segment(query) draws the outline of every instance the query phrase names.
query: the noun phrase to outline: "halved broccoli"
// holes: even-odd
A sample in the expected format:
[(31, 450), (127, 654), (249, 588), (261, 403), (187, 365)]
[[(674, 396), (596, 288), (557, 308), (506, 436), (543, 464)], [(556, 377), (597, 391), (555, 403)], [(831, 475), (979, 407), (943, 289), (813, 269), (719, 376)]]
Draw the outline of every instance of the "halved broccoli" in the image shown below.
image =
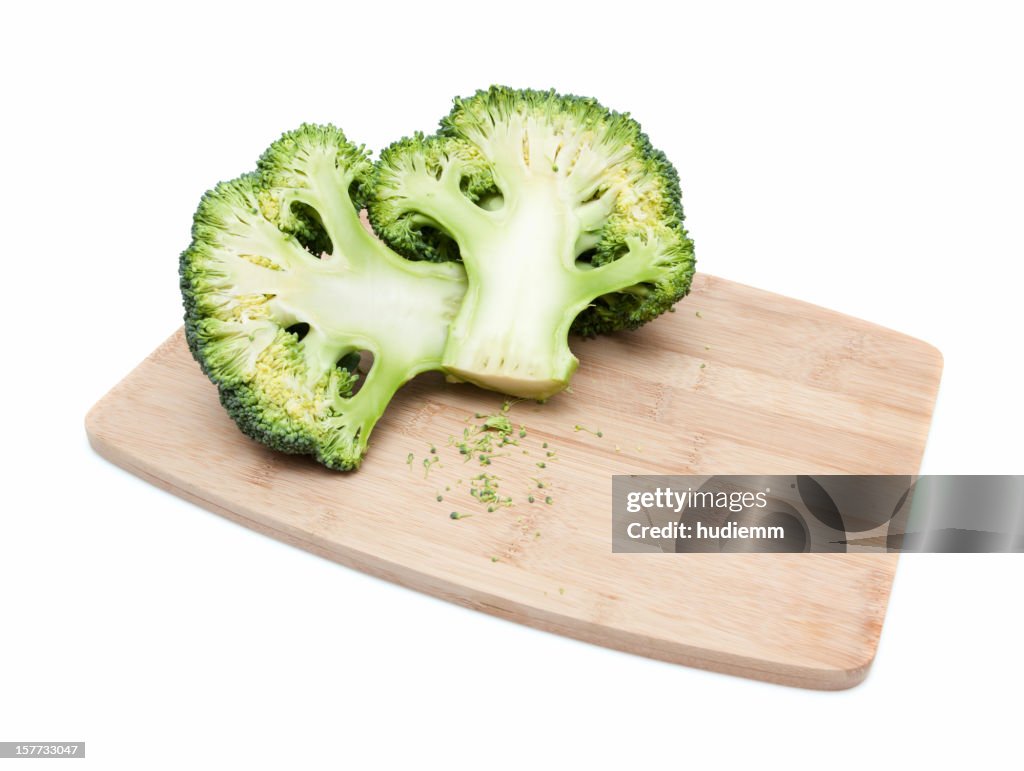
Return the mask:
[(462, 259), (470, 285), (449, 336), (442, 363), (450, 376), (517, 396), (544, 399), (565, 388), (579, 363), (568, 347), (569, 331), (587, 335), (638, 327), (665, 311), (688, 293), (694, 268), (693, 246), (684, 228), (678, 177), (674, 168), (628, 115), (611, 112), (592, 99), (496, 86), (456, 102), (435, 136), (418, 134), (393, 144), (382, 153), (367, 211), (378, 235), (408, 257), (436, 261)]
[[(275, 141), (258, 162), (258, 171), (219, 185), (204, 195), (194, 219), (191, 244), (181, 257), (180, 270), (188, 345), (205, 372), (218, 387), (223, 406), (246, 434), (280, 451), (313, 455), (329, 468), (350, 469), (360, 465), (371, 431), (397, 389), (416, 374), (439, 368), (448, 330), (466, 288), (462, 266), (410, 261), (394, 253), (363, 228), (358, 214), (374, 168), (363, 148), (354, 145), (335, 127), (305, 125)], [(359, 352), (372, 353), (372, 366), (357, 392)]]

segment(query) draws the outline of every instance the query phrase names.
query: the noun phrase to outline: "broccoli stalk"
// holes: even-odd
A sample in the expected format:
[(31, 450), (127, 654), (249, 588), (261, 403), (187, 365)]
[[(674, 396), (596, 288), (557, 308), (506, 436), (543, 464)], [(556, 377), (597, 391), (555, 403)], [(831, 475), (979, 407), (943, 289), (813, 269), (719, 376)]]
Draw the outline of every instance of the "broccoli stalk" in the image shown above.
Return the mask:
[(379, 235), (403, 254), (434, 260), (461, 259), (468, 275), (468, 290), (450, 332), (442, 363), (449, 376), (521, 397), (544, 399), (566, 387), (579, 363), (567, 344), (570, 331), (592, 334), (639, 326), (667, 309), (688, 292), (693, 270), (693, 249), (684, 229), (677, 174), (661, 153), (653, 149), (635, 121), (602, 108), (595, 100), (497, 87), (457, 102), (436, 136), (406, 138), (385, 150), (378, 165), (375, 189), (367, 208)]
[[(258, 172), (219, 185), (204, 196), (195, 217), (192, 243), (181, 258), (181, 283), (186, 309), (186, 334), (192, 352), (220, 392), (223, 405), (245, 433), (280, 451), (313, 455), (328, 467), (345, 469), (359, 466), (371, 432), (397, 388), (417, 374), (440, 367), (448, 329), (466, 287), (460, 265), (411, 262), (394, 253), (364, 229), (357, 213), (373, 169), (363, 149), (353, 145), (334, 127), (304, 126), (275, 142), (259, 161)], [(374, 362), (357, 392), (356, 364), (360, 350), (372, 353)]]

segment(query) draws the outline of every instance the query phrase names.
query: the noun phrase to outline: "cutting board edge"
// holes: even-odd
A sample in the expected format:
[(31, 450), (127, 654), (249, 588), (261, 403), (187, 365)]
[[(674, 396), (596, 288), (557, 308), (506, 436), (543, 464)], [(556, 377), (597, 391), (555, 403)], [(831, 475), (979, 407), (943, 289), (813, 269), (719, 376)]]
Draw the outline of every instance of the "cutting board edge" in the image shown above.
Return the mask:
[(811, 301), (793, 297), (710, 274), (698, 272), (694, 276), (694, 287), (683, 302), (696, 302), (700, 293), (720, 282), (724, 282), (735, 285), (752, 292), (782, 299), (803, 305), (820, 313), (849, 322), (856, 326), (879, 331), (899, 338), (922, 349), (928, 356), (936, 361), (939, 376), (944, 369), (944, 354), (936, 345), (924, 339), (869, 320), (817, 304)]
[(475, 591), (472, 596), (459, 587), (435, 576), (336, 545), (300, 538), (209, 500), (133, 461), (131, 456), (105, 440), (102, 429), (104, 401), (118, 390), (120, 382), (90, 410), (85, 421), (87, 437), (94, 451), (110, 463), (163, 490), (233, 522), (286, 544), (382, 580), (509, 621), (610, 649), (689, 667), (782, 685), (815, 690), (844, 690), (858, 685), (866, 678), (877, 651), (877, 638), (866, 660), (851, 667), (800, 667), (789, 663), (755, 659), (646, 637), (594, 623), (549, 612), (485, 592)]

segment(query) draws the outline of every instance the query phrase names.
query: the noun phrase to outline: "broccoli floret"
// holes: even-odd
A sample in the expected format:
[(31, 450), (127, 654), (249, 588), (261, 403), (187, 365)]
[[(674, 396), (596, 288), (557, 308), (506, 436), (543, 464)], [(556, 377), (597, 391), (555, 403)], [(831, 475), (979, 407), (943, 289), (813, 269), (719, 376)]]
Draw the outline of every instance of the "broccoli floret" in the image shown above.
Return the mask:
[[(357, 212), (371, 182), (372, 166), (364, 149), (354, 145), (335, 127), (305, 125), (275, 141), (258, 162), (258, 171), (219, 185), (204, 196), (195, 215), (191, 244), (181, 257), (180, 270), (188, 346), (206, 374), (218, 386), (223, 406), (246, 434), (279, 451), (312, 455), (332, 469), (352, 469), (360, 464), (372, 429), (397, 389), (418, 373), (439, 368), (448, 330), (465, 290), (464, 270), (456, 263), (412, 262), (392, 252), (363, 227)], [(360, 352), (372, 353), (372, 364), (364, 377), (359, 373)]]
[(378, 235), (409, 258), (439, 261), (462, 259), (468, 275), (469, 288), (450, 332), (442, 363), (450, 376), (517, 396), (544, 399), (565, 388), (579, 363), (568, 347), (569, 331), (588, 336), (642, 325), (662, 313), (688, 293), (694, 268), (693, 246), (685, 231), (677, 171), (628, 115), (609, 111), (593, 99), (497, 86), (456, 102), (434, 136), (418, 134), (395, 143), (382, 153), (367, 211)]

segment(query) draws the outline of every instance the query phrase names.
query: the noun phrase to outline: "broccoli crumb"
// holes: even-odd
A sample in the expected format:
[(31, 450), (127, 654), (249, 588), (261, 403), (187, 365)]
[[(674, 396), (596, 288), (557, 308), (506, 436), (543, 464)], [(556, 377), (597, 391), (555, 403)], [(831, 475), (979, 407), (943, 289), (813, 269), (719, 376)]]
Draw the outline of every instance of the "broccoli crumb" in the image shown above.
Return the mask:
[(600, 430), (591, 430), (590, 428), (583, 426), (577, 423), (574, 427), (574, 431), (578, 432), (582, 431), (590, 433), (599, 438), (603, 438), (603, 432)]
[(565, 590), (564, 587), (559, 587), (559, 589), (558, 590), (560, 595), (564, 595), (565, 594)]
[(414, 454), (410, 452), (407, 457), (406, 462), (408, 466), (409, 464), (410, 469), (411, 469), (414, 462)]
[(424, 458), (423, 462), (424, 472), (424, 479), (428, 478), (430, 470), (433, 466), (439, 462), (439, 458), (435, 456), (428, 458)]
[(512, 424), (506, 415), (494, 415), (487, 417), (483, 425), (484, 429), (493, 430), (497, 432), (501, 435), (506, 435), (512, 433)]
[(542, 461), (536, 462), (536, 466), (541, 469), (545, 469), (546, 467), (546, 463)]
[(436, 497), (437, 502), (442, 502), (443, 500), (443, 496), (440, 494), (439, 493)]
[(471, 517), (473, 515), (469, 514), (461, 513), (456, 511), (452, 511), (449, 516), (453, 520), (459, 520), (465, 518)]
[(531, 504), (535, 502), (535, 498), (532, 494), (528, 496), (528, 502), (531, 503)]
[(695, 314), (697, 318), (703, 318), (703, 317), (700, 311), (698, 309)]

